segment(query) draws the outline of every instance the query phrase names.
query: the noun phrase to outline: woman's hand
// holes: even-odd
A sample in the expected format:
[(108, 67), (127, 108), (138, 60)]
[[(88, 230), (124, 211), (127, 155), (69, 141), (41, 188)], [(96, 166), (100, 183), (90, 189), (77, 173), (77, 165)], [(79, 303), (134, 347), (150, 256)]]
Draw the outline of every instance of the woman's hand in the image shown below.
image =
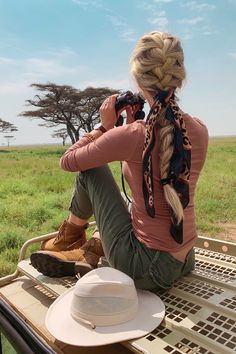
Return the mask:
[(135, 121), (135, 115), (140, 108), (140, 106), (138, 103), (137, 105), (129, 106), (126, 107), (127, 119), (127, 124), (129, 124)]
[(123, 111), (126, 110), (127, 118), (127, 124), (129, 124), (135, 121), (135, 116), (136, 112), (140, 109), (140, 105), (136, 105), (132, 106), (128, 105), (124, 107), (117, 112), (116, 113), (115, 106), (116, 100), (118, 95), (116, 93), (115, 95), (109, 96), (102, 104), (100, 108), (100, 118), (102, 126), (107, 130), (114, 128), (115, 124), (116, 123), (118, 118)]
[(115, 103), (118, 95), (116, 93), (115, 95), (109, 96), (102, 104), (99, 111), (100, 113), (100, 118), (102, 126), (107, 130), (114, 128), (114, 126), (117, 120), (118, 116), (118, 115), (115, 109)]

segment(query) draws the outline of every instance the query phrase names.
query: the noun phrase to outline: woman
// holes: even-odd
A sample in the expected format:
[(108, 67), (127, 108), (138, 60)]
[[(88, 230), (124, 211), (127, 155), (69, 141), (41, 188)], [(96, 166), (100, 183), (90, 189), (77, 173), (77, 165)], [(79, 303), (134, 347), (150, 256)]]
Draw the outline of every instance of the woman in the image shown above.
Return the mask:
[[(31, 259), (33, 265), (44, 274), (55, 276), (74, 274), (78, 271), (85, 272), (97, 265), (98, 259), (104, 253), (107, 260), (112, 267), (119, 269), (133, 278), (137, 287), (145, 289), (170, 288), (176, 279), (194, 270), (194, 247), (197, 237), (194, 209), (194, 197), (196, 184), (206, 156), (208, 140), (207, 128), (200, 120), (192, 117), (180, 110), (175, 99), (176, 91), (181, 88), (185, 79), (184, 56), (179, 40), (170, 34), (158, 32), (152, 32), (145, 35), (138, 41), (131, 60), (131, 72), (142, 94), (151, 107), (146, 122), (132, 120), (135, 109), (126, 106), (129, 124), (114, 129), (118, 117), (114, 107), (117, 96), (112, 96), (105, 100), (100, 109), (101, 127), (87, 134), (66, 151), (61, 160), (61, 167), (67, 171), (82, 171), (78, 174), (70, 209), (71, 215), (63, 224), (56, 238), (43, 243), (41, 251), (32, 254)], [(107, 165), (110, 161), (123, 161), (123, 172), (132, 194), (132, 206), (130, 214)], [(99, 232), (95, 232), (92, 239), (86, 242), (85, 233), (88, 219), (94, 214)]]

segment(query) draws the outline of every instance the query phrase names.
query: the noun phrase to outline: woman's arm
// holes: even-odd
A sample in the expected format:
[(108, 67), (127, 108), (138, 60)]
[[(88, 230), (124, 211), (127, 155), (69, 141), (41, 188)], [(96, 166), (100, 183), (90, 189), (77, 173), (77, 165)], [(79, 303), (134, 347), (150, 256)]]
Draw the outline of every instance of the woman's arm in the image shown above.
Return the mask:
[[(62, 157), (60, 161), (61, 168), (67, 171), (81, 171), (97, 167), (112, 161), (118, 161), (129, 160), (136, 149), (137, 143), (137, 130), (142, 131), (135, 126), (128, 125), (117, 128), (114, 128), (118, 116), (124, 108), (120, 111), (116, 112), (114, 107), (118, 95), (112, 95), (105, 100), (101, 106), (100, 111), (100, 117), (102, 126), (105, 133), (98, 129), (96, 129), (86, 135), (81, 139), (68, 149)], [(132, 121), (133, 112), (130, 106), (125, 107), (127, 113), (128, 123)]]
[(135, 154), (138, 143), (140, 143), (140, 133), (142, 136), (142, 125), (138, 123), (131, 124), (112, 129), (103, 134), (99, 131), (96, 130), (91, 132), (90, 134), (98, 137), (92, 142), (88, 137), (84, 137), (69, 148), (61, 158), (60, 165), (63, 170), (73, 172), (78, 171), (82, 171), (100, 166), (113, 161), (128, 161), (132, 159)]

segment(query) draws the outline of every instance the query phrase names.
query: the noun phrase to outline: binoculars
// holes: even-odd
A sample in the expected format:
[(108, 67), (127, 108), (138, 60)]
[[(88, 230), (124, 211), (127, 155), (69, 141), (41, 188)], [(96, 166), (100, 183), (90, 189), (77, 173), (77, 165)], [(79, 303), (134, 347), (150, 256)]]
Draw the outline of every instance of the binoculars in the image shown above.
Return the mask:
[[(145, 112), (143, 110), (143, 106), (144, 108), (145, 101), (138, 93), (134, 93), (134, 94), (130, 91), (128, 91), (118, 96), (115, 104), (115, 108), (116, 112), (128, 105), (133, 106), (137, 105), (138, 106), (138, 110), (135, 114), (134, 119), (137, 120), (143, 120), (145, 116)], [(115, 126), (119, 126), (123, 125), (124, 120), (124, 116), (120, 115), (115, 125)]]

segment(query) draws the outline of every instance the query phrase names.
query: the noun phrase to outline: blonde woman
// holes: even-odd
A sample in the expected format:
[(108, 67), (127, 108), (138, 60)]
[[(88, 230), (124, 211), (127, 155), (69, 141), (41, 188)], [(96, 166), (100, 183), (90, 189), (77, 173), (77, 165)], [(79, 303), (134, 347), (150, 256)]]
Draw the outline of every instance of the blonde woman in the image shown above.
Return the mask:
[[(146, 121), (135, 121), (131, 118), (135, 112), (131, 107), (126, 107), (129, 118), (128, 124), (116, 128), (117, 114), (114, 107), (117, 97), (112, 96), (105, 100), (100, 109), (101, 126), (82, 138), (67, 150), (61, 159), (61, 166), (65, 171), (78, 172), (75, 189), (70, 208), (71, 215), (62, 225), (56, 238), (43, 243), (42, 250), (31, 255), (31, 262), (41, 272), (50, 276), (74, 275), (78, 272), (85, 272), (96, 267), (100, 256), (104, 254), (111, 267), (121, 270), (133, 278), (137, 287), (145, 289), (170, 288), (176, 280), (194, 269), (194, 247), (197, 236), (194, 207), (195, 188), (206, 157), (208, 138), (207, 127), (198, 119), (192, 117), (180, 109), (176, 101), (176, 95), (185, 80), (184, 54), (179, 40), (169, 33), (152, 32), (145, 35), (138, 41), (131, 59), (131, 72), (143, 97), (147, 100), (150, 108)], [(130, 214), (107, 165), (110, 161), (123, 161), (123, 174), (130, 188), (132, 196), (132, 206)], [(86, 241), (85, 232), (88, 220), (94, 214), (98, 229), (89, 241)]]

